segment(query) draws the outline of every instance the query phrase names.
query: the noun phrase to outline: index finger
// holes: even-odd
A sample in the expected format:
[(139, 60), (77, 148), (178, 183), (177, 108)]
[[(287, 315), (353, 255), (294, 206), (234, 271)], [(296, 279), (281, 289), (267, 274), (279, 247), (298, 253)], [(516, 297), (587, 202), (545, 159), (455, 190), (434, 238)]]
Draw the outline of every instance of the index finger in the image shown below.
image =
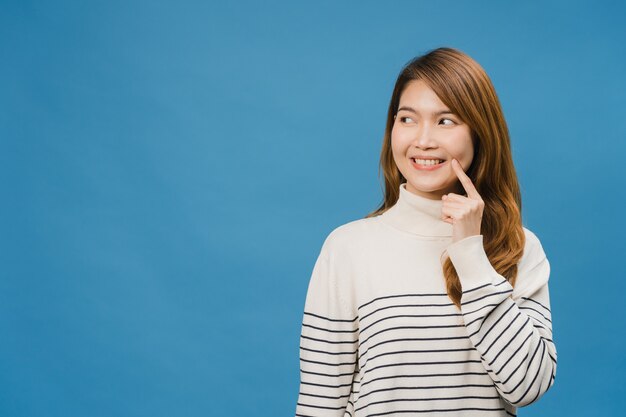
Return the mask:
[(463, 187), (466, 191), (469, 197), (473, 199), (482, 199), (473, 184), (469, 176), (467, 176), (457, 159), (453, 159), (452, 164), (453, 168)]

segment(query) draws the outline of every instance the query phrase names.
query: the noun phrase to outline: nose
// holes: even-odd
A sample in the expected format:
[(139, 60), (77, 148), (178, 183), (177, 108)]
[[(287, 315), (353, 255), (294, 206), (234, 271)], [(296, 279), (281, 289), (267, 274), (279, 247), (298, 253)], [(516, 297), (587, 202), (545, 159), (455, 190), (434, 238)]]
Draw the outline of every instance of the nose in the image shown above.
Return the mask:
[(423, 124), (416, 129), (416, 136), (413, 142), (413, 146), (422, 149), (427, 149), (431, 148), (436, 147), (436, 142), (433, 136), (433, 132), (424, 124)]

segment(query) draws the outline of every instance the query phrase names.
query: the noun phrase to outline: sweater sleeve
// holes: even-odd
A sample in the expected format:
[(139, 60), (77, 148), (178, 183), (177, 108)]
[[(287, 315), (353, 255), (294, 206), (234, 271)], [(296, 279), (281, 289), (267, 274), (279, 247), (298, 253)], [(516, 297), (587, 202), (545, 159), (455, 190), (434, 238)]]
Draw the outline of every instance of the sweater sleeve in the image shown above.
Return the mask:
[(296, 409), (296, 416), (317, 416), (321, 417), (344, 416), (347, 410), (351, 410), (353, 394), (352, 390), (354, 378), (358, 368), (358, 330), (357, 309), (353, 302), (345, 266), (345, 256), (336, 256), (329, 248), (329, 238), (324, 244), (315, 264), (309, 281), (302, 322), (300, 342), (300, 385)]
[(550, 266), (539, 240), (534, 233), (525, 228), (526, 240), (524, 253), (518, 264), (518, 274), (514, 289), (507, 280), (493, 268), (484, 250), (483, 235), (470, 236), (448, 246), (447, 251), (459, 277), (462, 287), (461, 310), (470, 340), (480, 355), (485, 369), (492, 379), (496, 388), (504, 400), (516, 407), (522, 407), (537, 401), (554, 383), (557, 364), (557, 352), (552, 336), (552, 326), (548, 283)]

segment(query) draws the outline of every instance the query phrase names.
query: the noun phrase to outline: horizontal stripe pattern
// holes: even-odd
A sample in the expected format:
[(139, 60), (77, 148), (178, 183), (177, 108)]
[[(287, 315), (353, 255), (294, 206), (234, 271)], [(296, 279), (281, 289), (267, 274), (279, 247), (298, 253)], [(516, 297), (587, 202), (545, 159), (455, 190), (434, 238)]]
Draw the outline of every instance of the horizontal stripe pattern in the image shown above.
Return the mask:
[(305, 311), (302, 324), (300, 347), (300, 373), (301, 377), (299, 398), (297, 404), (296, 416), (336, 416), (353, 415), (347, 408), (352, 405), (352, 388), (357, 367), (358, 349), (358, 323), (357, 318), (347, 319), (328, 317), (318, 314)]
[(553, 384), (556, 376), (557, 358), (556, 348), (552, 336), (552, 326), (548, 284), (543, 285), (528, 297), (522, 297), (514, 301), (511, 297), (514, 288), (502, 277), (500, 282), (483, 284), (463, 292), (461, 309), (470, 340), (479, 353), (484, 367), (489, 374), (501, 396), (513, 406), (520, 407), (531, 404), (539, 399)]
[(551, 345), (549, 305), (543, 290), (514, 302), (506, 284), (485, 286), (468, 290), (460, 312), (446, 294), (396, 294), (376, 298), (358, 307), (358, 315), (352, 318), (330, 317), (307, 310), (303, 317), (300, 352), (301, 362), (301, 383), (295, 416), (303, 417), (348, 416), (352, 417), (398, 415), (451, 416), (516, 416), (516, 408), (535, 401), (552, 384), (556, 367), (556, 352)]
[(353, 415), (353, 386), (358, 367), (359, 324), (357, 311), (352, 300), (348, 298), (347, 291), (339, 288), (338, 272), (330, 254), (324, 246), (314, 266), (307, 294), (302, 322), (300, 342), (300, 390), (296, 408), (296, 416), (320, 416), (318, 417)]
[[(400, 269), (384, 283), (374, 275), (359, 277), (358, 291), (351, 262), (346, 261), (345, 251), (323, 249), (315, 265), (307, 293), (300, 338), (300, 386), (295, 415), (301, 417), (447, 416), (470, 417), (515, 416), (518, 408), (535, 402), (553, 385), (556, 373), (557, 356), (552, 336), (552, 321), (547, 280), (549, 269), (541, 251), (529, 250), (519, 270), (517, 297), (508, 281), (485, 263), (473, 260), (484, 254), (458, 248), (455, 257), (464, 273), (460, 278), (463, 288), (460, 310), (450, 299), (444, 288), (425, 271), (420, 279), (401, 281), (406, 275)], [(385, 264), (398, 265), (403, 258), (390, 257)], [(387, 288), (406, 289), (400, 292), (383, 294)], [(478, 246), (479, 240), (465, 240), (464, 244)]]

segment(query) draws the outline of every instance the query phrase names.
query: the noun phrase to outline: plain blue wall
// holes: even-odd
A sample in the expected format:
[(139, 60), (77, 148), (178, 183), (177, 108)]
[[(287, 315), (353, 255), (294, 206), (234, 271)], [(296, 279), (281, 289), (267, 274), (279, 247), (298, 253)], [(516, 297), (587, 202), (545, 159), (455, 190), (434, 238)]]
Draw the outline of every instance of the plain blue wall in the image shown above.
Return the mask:
[(159, 1), (57, 2), (3, 1), (0, 6), (0, 170), (2, 184), (0, 268), (0, 416), (293, 416), (299, 383), (299, 334), (308, 279), (324, 238), (335, 227), (368, 214), (382, 198), (377, 166), (389, 97), (398, 72), (409, 59), (441, 45), (459, 48), (474, 57), (492, 77), (507, 119), (523, 196), (524, 223), (540, 237), (552, 266), (551, 297), (559, 364), (554, 387), (537, 403), (519, 410), (522, 416), (614, 416), (626, 408), (624, 321), (624, 192), (626, 35), (623, 4), (614, 1), (512, 2), (341, 1), (291, 2), (167, 2)]

